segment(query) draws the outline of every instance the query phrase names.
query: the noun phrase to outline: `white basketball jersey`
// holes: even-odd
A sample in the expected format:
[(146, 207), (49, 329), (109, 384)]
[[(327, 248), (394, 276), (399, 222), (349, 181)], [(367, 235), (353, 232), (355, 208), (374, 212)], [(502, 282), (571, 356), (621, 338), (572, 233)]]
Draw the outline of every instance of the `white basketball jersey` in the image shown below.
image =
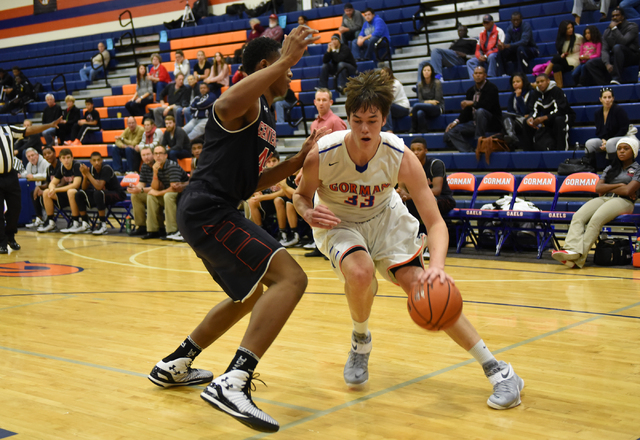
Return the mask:
[(392, 134), (380, 132), (381, 142), (374, 156), (366, 165), (359, 167), (353, 162), (348, 153), (344, 139), (349, 130), (332, 133), (325, 136), (318, 141), (319, 151), (319, 177), (321, 184), (317, 191), (319, 204), (327, 206), (340, 220), (354, 222), (364, 222), (379, 214), (389, 204), (391, 197), (395, 192), (395, 187), (398, 181), (398, 175), (405, 148), (404, 141)]

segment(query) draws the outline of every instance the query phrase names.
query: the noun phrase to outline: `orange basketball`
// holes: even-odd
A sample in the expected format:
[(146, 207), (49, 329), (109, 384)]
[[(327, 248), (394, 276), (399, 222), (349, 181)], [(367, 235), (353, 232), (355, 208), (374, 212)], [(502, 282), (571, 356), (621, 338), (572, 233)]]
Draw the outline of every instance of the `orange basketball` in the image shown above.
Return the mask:
[(450, 284), (448, 280), (443, 285), (439, 279), (432, 285), (424, 284), (422, 291), (418, 290), (410, 293), (408, 298), (407, 305), (410, 316), (417, 325), (425, 329), (432, 331), (444, 330), (452, 326), (458, 319), (462, 311), (463, 303), (460, 292), (456, 286)]

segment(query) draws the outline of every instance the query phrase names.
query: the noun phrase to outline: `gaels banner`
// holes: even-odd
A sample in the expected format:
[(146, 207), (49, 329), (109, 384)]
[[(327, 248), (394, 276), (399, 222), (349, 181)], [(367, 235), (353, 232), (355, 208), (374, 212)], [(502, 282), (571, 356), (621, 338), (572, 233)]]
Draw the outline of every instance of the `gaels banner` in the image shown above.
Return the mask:
[(34, 0), (34, 15), (51, 12), (55, 12), (57, 9), (57, 0)]

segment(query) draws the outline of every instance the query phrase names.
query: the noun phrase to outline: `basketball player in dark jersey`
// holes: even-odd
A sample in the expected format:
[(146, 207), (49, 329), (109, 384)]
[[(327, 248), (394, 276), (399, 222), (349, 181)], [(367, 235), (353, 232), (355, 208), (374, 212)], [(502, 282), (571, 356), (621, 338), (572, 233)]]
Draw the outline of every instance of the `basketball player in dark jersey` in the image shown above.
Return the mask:
[[(261, 228), (242, 216), (236, 208), (240, 201), (248, 199), (253, 193), (278, 183), (301, 168), (310, 149), (328, 130), (314, 131), (295, 156), (270, 169), (264, 167), (276, 147), (275, 119), (270, 108), (275, 97), (285, 95), (292, 77), (290, 68), (300, 60), (308, 45), (320, 38), (311, 36), (318, 32), (307, 27), (298, 27), (289, 34), (280, 51), (280, 44), (268, 38), (257, 38), (247, 45), (243, 54), (243, 65), (249, 76), (222, 94), (215, 103), (205, 130), (205, 144), (195, 171), (179, 202), (177, 219), (180, 232), (203, 262), (215, 281), (223, 288), (229, 297), (214, 307), (176, 351), (156, 364), (148, 379), (163, 387), (211, 382), (200, 396), (212, 406), (254, 429), (272, 433), (279, 429), (278, 422), (256, 407), (251, 398), (250, 389), (257, 364), (282, 328), (303, 294), (307, 284), (306, 274), (277, 241)], [(209, 371), (190, 368), (193, 359), (251, 311), (251, 318), (242, 342), (226, 372), (212, 381), (214, 375)]]

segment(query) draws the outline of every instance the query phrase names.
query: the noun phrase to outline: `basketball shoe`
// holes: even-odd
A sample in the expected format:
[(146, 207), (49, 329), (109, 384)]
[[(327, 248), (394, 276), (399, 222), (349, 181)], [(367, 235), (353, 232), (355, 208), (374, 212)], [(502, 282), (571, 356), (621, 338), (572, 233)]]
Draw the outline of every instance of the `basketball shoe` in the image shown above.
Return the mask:
[(252, 380), (257, 380), (261, 382), (257, 374), (253, 374), (240, 370), (232, 370), (213, 380), (205, 389), (201, 394), (201, 398), (206, 401), (216, 409), (229, 415), (252, 429), (263, 432), (276, 432), (280, 429), (278, 422), (257, 407), (251, 399), (251, 390), (255, 391), (255, 385)]
[(98, 221), (96, 228), (92, 232), (93, 235), (104, 235), (108, 234), (108, 231), (106, 222)]
[(579, 259), (581, 255), (579, 253), (572, 251), (560, 250), (556, 250), (552, 252), (552, 258), (569, 267), (569, 268), (573, 268), (575, 266), (575, 262), (573, 260)]
[(514, 371), (511, 365), (503, 361), (499, 361), (496, 366), (485, 372), (487, 377), (493, 386), (493, 393), (486, 402), (491, 408), (500, 410), (512, 408), (519, 405), (521, 402), (520, 394), (524, 386), (524, 380), (519, 377)]
[(343, 374), (345, 382), (348, 386), (357, 386), (364, 385), (368, 380), (368, 362), (372, 346), (372, 340), (371, 333), (367, 331), (367, 335), (362, 335), (355, 332), (352, 333), (351, 345), (352, 345), (344, 370)]
[(34, 221), (31, 223), (25, 225), (25, 227), (30, 229), (34, 228), (38, 228), (43, 225), (44, 225), (44, 221), (42, 220), (38, 217), (36, 217)]
[(199, 369), (194, 369), (190, 367), (194, 359), (188, 358), (179, 358), (168, 362), (159, 361), (148, 376), (149, 380), (161, 387), (183, 386), (208, 383), (213, 379), (213, 375), (210, 371)]
[(48, 219), (46, 223), (37, 228), (37, 232), (41, 233), (48, 232), (53, 232), (58, 230), (56, 223), (52, 219)]

